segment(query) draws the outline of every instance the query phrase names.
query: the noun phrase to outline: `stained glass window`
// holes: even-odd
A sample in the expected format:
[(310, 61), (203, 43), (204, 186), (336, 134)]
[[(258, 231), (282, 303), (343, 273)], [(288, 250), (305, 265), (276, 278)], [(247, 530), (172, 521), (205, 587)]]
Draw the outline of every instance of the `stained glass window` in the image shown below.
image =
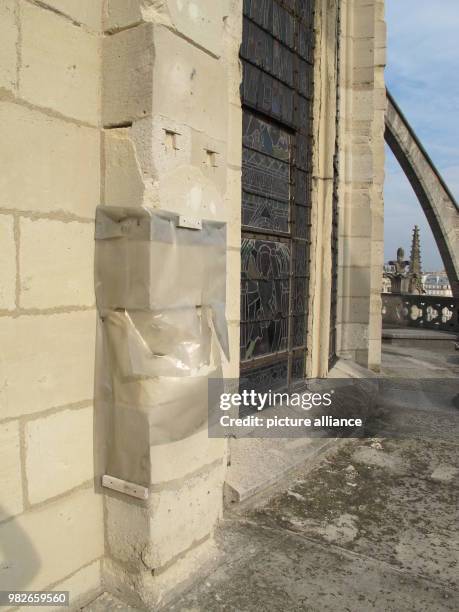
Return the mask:
[(244, 0), (243, 42), (241, 48), (243, 79), (241, 90), (243, 109), (241, 294), (241, 384), (259, 388), (280, 388), (303, 377), (307, 343), (307, 326), (311, 208), (311, 179), (313, 67), (313, 0)]

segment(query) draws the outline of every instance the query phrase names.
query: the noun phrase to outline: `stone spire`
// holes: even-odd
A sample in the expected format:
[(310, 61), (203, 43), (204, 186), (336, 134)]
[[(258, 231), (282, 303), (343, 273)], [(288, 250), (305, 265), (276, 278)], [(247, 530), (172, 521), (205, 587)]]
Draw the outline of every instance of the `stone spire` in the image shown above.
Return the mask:
[(422, 273), (421, 258), (420, 247), (420, 236), (419, 227), (415, 224), (413, 231), (410, 259), (410, 270), (411, 274), (418, 275), (420, 276)]
[(409, 278), (409, 287), (408, 292), (411, 294), (423, 294), (424, 290), (422, 282), (422, 271), (420, 247), (420, 238), (419, 227), (415, 224), (413, 231), (408, 278)]

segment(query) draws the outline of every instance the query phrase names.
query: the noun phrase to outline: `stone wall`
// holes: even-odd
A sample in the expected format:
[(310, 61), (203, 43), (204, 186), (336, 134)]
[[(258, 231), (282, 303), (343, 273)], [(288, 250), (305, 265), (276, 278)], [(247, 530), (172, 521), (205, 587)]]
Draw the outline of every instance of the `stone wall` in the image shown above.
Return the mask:
[[(111, 206), (148, 206), (197, 218), (227, 221), (228, 231), (227, 272), (227, 316), (229, 327), (231, 360), (223, 365), (225, 377), (238, 377), (239, 367), (240, 219), (240, 191), (242, 119), (239, 95), (240, 72), (238, 56), (242, 23), (242, 1), (131, 1), (108, 0), (104, 13), (102, 122), (103, 126), (103, 204)], [(226, 440), (209, 440), (205, 430), (177, 442), (151, 446), (150, 459), (151, 478), (149, 499), (144, 502), (106, 490), (104, 496), (106, 527), (106, 558), (104, 564), (104, 579), (107, 587), (135, 605), (153, 606), (162, 603), (188, 581), (202, 564), (212, 558), (214, 529), (222, 514), (222, 490), (226, 467)], [(183, 410), (192, 410), (196, 407), (183, 395)]]
[(93, 437), (93, 394), (95, 315), (93, 283), (93, 219), (100, 195), (100, 41), (101, 3), (97, 0), (57, 0), (51, 1), (3, 0), (0, 4), (0, 242), (2, 246), (0, 304), (0, 589), (71, 589), (75, 604), (79, 596), (88, 597), (100, 590), (100, 568), (104, 547), (101, 497), (94, 494)]
[[(147, 206), (197, 217), (227, 221), (227, 312), (231, 359), (223, 364), (224, 376), (235, 379), (239, 373), (241, 182), (241, 121), (239, 49), (242, 25), (242, 0), (4, 0), (0, 7), (0, 235), (2, 245), (0, 307), (0, 588), (70, 589), (75, 597), (87, 598), (103, 586), (133, 603), (153, 606), (166, 601), (205, 563), (213, 559), (213, 531), (222, 514), (222, 490), (228, 458), (224, 440), (208, 440), (207, 430), (171, 444), (150, 447), (150, 499), (145, 502), (107, 490), (102, 495), (93, 452), (108, 441), (93, 436), (93, 396), (96, 317), (93, 284), (94, 214), (99, 203), (111, 206)], [(384, 36), (383, 3), (375, 0), (342, 0), (342, 65), (340, 81), (340, 267), (338, 345), (340, 354), (374, 368), (379, 364), (384, 104)], [(314, 123), (314, 158), (308, 375), (327, 374), (331, 275), (330, 249), (336, 98), (336, 3), (317, 0)]]
[(381, 285), (383, 258), (383, 240), (384, 122), (386, 103), (384, 76), (386, 37), (384, 14), (384, 2), (379, 0), (342, 0), (341, 9), (340, 138), (339, 247), (338, 330), (338, 348), (340, 356), (353, 359), (363, 366), (378, 370), (380, 363), (381, 339)]

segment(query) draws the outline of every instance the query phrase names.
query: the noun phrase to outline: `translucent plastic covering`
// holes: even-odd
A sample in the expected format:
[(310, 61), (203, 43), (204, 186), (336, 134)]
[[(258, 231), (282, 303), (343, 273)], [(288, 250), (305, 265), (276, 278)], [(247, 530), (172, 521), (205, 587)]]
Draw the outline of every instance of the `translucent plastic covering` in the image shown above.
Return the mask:
[(206, 426), (208, 411), (208, 378), (221, 378), (221, 351), (228, 355), (228, 336), (225, 315), (226, 289), (226, 226), (222, 222), (202, 221), (202, 229), (191, 229), (179, 226), (179, 217), (175, 214), (144, 208), (99, 207), (96, 216), (96, 247), (95, 282), (98, 313), (98, 329), (96, 383), (96, 396), (98, 416), (104, 442), (102, 471), (113, 476), (148, 486), (150, 479), (150, 446), (179, 440)]

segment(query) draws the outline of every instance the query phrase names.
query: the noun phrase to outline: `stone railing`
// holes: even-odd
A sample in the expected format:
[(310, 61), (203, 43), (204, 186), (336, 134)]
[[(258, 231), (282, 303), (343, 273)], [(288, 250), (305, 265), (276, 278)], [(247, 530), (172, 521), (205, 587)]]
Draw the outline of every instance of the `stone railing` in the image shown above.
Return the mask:
[(412, 327), (447, 331), (454, 332), (459, 332), (459, 298), (427, 295), (405, 295), (382, 293), (382, 313), (383, 327)]

